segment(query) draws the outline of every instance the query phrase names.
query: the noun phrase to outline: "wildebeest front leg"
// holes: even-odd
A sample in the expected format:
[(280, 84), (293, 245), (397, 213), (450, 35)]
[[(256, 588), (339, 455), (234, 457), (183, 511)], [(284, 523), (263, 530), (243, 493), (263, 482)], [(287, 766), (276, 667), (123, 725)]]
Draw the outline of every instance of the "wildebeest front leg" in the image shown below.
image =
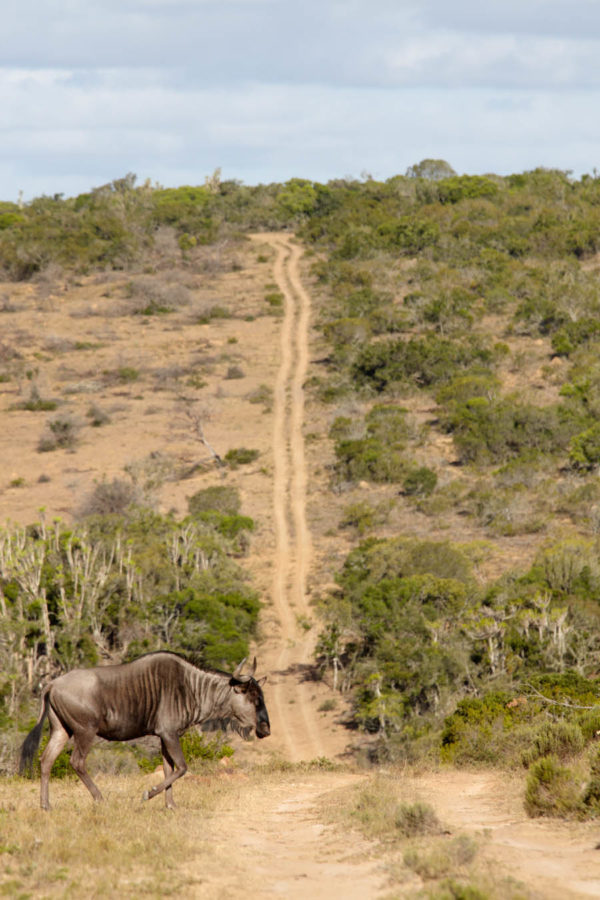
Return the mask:
[(95, 730), (92, 732), (78, 732), (74, 734), (74, 747), (71, 757), (71, 764), (74, 770), (90, 792), (95, 801), (102, 801), (103, 797), (100, 791), (95, 784), (86, 769), (85, 762), (87, 756), (96, 736)]
[[(161, 746), (163, 769), (165, 780), (169, 778), (172, 773), (174, 768), (173, 761), (167, 749), (163, 740), (161, 738)], [(165, 789), (165, 804), (167, 808), (171, 809), (175, 808), (175, 804), (173, 798), (172, 786)]]
[(148, 791), (144, 792), (142, 799), (147, 800), (151, 799), (164, 790), (169, 789), (174, 782), (185, 774), (187, 770), (187, 765), (178, 738), (177, 734), (161, 735), (161, 747), (164, 747), (175, 768), (165, 780)]
[(49, 739), (40, 760), (41, 776), (41, 795), (40, 800), (42, 809), (46, 810), (50, 810), (49, 795), (49, 780), (52, 767), (55, 761), (69, 739), (69, 735), (58, 718), (55, 712), (50, 708), (49, 713), (49, 722), (51, 730)]

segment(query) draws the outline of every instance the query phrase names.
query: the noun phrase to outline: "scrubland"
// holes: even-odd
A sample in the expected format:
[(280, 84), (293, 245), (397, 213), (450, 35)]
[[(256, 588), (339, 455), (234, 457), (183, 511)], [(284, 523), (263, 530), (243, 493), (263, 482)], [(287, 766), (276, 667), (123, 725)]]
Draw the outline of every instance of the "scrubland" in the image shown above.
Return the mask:
[[(214, 178), (203, 187), (153, 188), (126, 177), (76, 198), (42, 197), (25, 206), (0, 205), (0, 382), (3, 469), (0, 500), (5, 525), (0, 538), (0, 714), (6, 814), (36, 789), (10, 779), (17, 744), (32, 721), (39, 684), (68, 667), (116, 661), (166, 646), (226, 669), (255, 648), (274, 669), (283, 642), (312, 652), (287, 661), (285, 679), (303, 686), (313, 726), (330, 736), (331, 755), (374, 767), (450, 767), (458, 774), (485, 769), (505, 772), (532, 820), (560, 819), (582, 835), (598, 813), (600, 518), (598, 411), (600, 320), (600, 180), (544, 169), (503, 177), (458, 175), (443, 161), (429, 160), (386, 182), (344, 179), (322, 185), (303, 180), (252, 188)], [(302, 434), (307, 476), (302, 499), (312, 546), (302, 605), (289, 605), (286, 627), (271, 594), (279, 531), (273, 516), (275, 390), (281, 358), (297, 359), (298, 347), (279, 343), (293, 288), (288, 268), (274, 274), (295, 239), (304, 249), (300, 275), (311, 299), (310, 358), (302, 389)], [(344, 783), (334, 830), (355, 826), (380, 839), (361, 809), (380, 814), (402, 845), (400, 869), (416, 876), (402, 887), (428, 896), (520, 896), (507, 881), (493, 887), (480, 867), (480, 838), (435, 834), (435, 815), (417, 799), (394, 798), (390, 813), (380, 809), (380, 784), (352, 798)], [(3, 853), (9, 893), (14, 862), (16, 893), (41, 891), (37, 867), (31, 877), (22, 868), (47, 852), (25, 833)], [(170, 866), (160, 861), (150, 875), (134, 870), (150, 892), (167, 892)], [(112, 777), (115, 810), (126, 809), (135, 774)], [(187, 809), (177, 821), (152, 808), (144, 821), (163, 815), (173, 843)], [(278, 699), (278, 713), (293, 721), (294, 690)], [(222, 787), (190, 785), (210, 807)], [(433, 834), (404, 835), (406, 815)], [(285, 382), (282, 405), (290, 413), (294, 387)], [(58, 782), (56, 796), (71, 797), (71, 783)], [(297, 529), (288, 506), (284, 512), (293, 539)], [(108, 805), (89, 814), (104, 823)], [(33, 809), (23, 822), (45, 822)]]

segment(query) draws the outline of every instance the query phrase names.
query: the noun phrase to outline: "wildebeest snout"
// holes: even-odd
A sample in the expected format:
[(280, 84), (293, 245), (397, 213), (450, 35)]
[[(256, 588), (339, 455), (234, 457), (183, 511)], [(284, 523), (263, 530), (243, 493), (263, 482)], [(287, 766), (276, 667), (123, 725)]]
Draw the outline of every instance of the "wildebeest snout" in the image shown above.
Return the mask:
[(270, 735), (270, 726), (268, 721), (259, 721), (256, 728), (256, 733), (258, 738), (262, 738), (266, 737)]

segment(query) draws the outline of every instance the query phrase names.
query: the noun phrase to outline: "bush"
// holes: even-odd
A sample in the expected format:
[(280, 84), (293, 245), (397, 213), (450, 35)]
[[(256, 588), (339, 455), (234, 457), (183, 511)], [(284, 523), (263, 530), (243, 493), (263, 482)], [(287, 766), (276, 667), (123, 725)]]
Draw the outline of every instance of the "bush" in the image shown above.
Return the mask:
[(228, 515), (236, 515), (240, 512), (241, 506), (241, 500), (239, 491), (236, 487), (227, 485), (215, 485), (210, 487), (202, 489), (198, 491), (188, 498), (188, 509), (190, 514), (195, 516), (208, 511), (215, 511)]
[(352, 528), (356, 529), (357, 533), (362, 536), (368, 531), (377, 526), (385, 522), (389, 516), (391, 505), (389, 502), (383, 502), (374, 506), (365, 501), (357, 501), (346, 506), (343, 511), (343, 516), (340, 522), (340, 528)]
[(499, 189), (497, 183), (486, 177), (465, 175), (461, 176), (457, 175), (438, 181), (436, 186), (440, 202), (454, 204), (469, 198), (492, 197), (496, 195)]
[(525, 802), (525, 808), (528, 815), (532, 817), (548, 816), (553, 817), (572, 817), (578, 810), (580, 803), (579, 787), (575, 775), (569, 768), (562, 766), (554, 756), (547, 756), (534, 763), (529, 772), (526, 783)]
[(15, 404), (15, 406), (11, 408), (37, 412), (38, 411), (55, 411), (59, 404), (53, 400), (45, 400), (40, 396), (38, 388), (34, 385), (31, 389), (29, 399)]
[(86, 412), (86, 416), (90, 421), (90, 425), (93, 427), (100, 427), (103, 425), (108, 424), (111, 420), (109, 415), (96, 404), (92, 404)]
[(124, 366), (117, 369), (116, 376), (118, 381), (124, 384), (136, 382), (140, 377), (140, 372), (136, 368), (128, 366)]
[(409, 382), (424, 388), (446, 383), (476, 365), (488, 366), (493, 354), (472, 337), (469, 341), (453, 341), (434, 334), (408, 340), (387, 340), (368, 344), (359, 354), (352, 367), (352, 375), (358, 385), (367, 386), (380, 393), (395, 383)]
[[(406, 417), (406, 410), (394, 405), (379, 404), (374, 406), (366, 416), (363, 426), (346, 417), (337, 417), (330, 428), (330, 436), (336, 440), (335, 452), (337, 459), (335, 469), (338, 479), (353, 481), (363, 479), (381, 483), (397, 482), (402, 478), (406, 468), (401, 452), (409, 433)], [(362, 432), (366, 432), (366, 437), (354, 437)]]
[(250, 449), (242, 447), (230, 449), (225, 455), (225, 459), (230, 468), (234, 469), (241, 465), (246, 465), (256, 460), (260, 455), (260, 451), (256, 449)]
[(403, 803), (399, 804), (396, 815), (396, 827), (403, 836), (409, 838), (431, 834), (437, 834), (441, 832), (442, 828), (439, 820), (434, 810), (428, 803), (416, 802), (411, 804)]
[(242, 368), (236, 365), (228, 367), (225, 377), (227, 380), (231, 380), (242, 379), (246, 376)]
[(58, 449), (71, 449), (76, 445), (78, 437), (79, 426), (71, 416), (64, 414), (56, 417), (47, 424), (48, 432), (39, 439), (38, 446), (38, 452), (49, 452)]
[(283, 307), (284, 299), (284, 295), (280, 292), (270, 292), (266, 294), (264, 299), (271, 308), (281, 309)]
[(263, 404), (265, 411), (270, 411), (273, 401), (273, 390), (269, 385), (261, 384), (261, 385), (247, 394), (248, 401), (253, 404)]
[(336, 462), (335, 469), (337, 477), (341, 480), (356, 481), (364, 479), (379, 483), (389, 483), (398, 482), (402, 479), (406, 467), (401, 453), (396, 449), (375, 438), (364, 438), (366, 439), (340, 441), (335, 448)]
[(441, 759), (460, 765), (468, 765), (474, 763), (497, 764), (518, 758), (519, 745), (529, 741), (529, 733), (521, 731), (517, 728), (531, 717), (531, 712), (525, 707), (508, 705), (511, 699), (511, 694), (493, 690), (481, 698), (465, 698), (458, 703), (455, 711), (444, 720), (444, 726), (441, 736)]
[(590, 471), (596, 468), (600, 462), (600, 423), (596, 423), (572, 439), (569, 450), (569, 459), (574, 468)]
[(193, 728), (184, 733), (180, 739), (181, 746), (186, 760), (190, 763), (197, 761), (216, 761), (233, 756), (234, 752), (233, 748), (225, 742), (223, 736), (218, 734), (211, 739), (200, 733), (197, 729)]
[(430, 496), (434, 491), (437, 484), (437, 476), (435, 472), (425, 466), (411, 468), (405, 476), (402, 483), (403, 493), (409, 496)]
[(559, 721), (543, 724), (534, 736), (531, 747), (522, 754), (523, 765), (528, 766), (542, 757), (552, 756), (562, 760), (566, 759), (581, 752), (585, 744), (585, 739), (581, 729), (577, 724), (565, 721)]
[(503, 462), (533, 450), (544, 453), (560, 452), (566, 448), (570, 435), (570, 425), (561, 419), (558, 408), (552, 407), (536, 407), (509, 399), (491, 401), (484, 397), (476, 397), (463, 404), (458, 404), (446, 419), (446, 426), (451, 433), (458, 453), (462, 461), (480, 463)]
[(104, 480), (97, 484), (89, 496), (83, 503), (79, 511), (79, 517), (114, 515), (123, 516), (133, 506), (139, 504), (141, 498), (138, 489), (131, 481), (114, 477), (111, 481)]

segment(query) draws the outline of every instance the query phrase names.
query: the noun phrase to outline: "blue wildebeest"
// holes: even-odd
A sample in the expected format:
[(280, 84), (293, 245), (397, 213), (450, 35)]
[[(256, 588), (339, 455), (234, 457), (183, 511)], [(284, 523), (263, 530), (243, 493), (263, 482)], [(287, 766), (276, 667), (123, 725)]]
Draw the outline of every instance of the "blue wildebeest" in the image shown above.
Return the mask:
[(44, 691), (39, 719), (22, 744), (19, 772), (31, 771), (34, 757), (40, 742), (45, 718), (49, 719), (50, 737), (41, 759), (41, 808), (49, 809), (49, 778), (53, 764), (69, 738), (73, 737), (72, 766), (96, 801), (104, 799), (85, 767), (86, 757), (97, 735), (110, 741), (123, 741), (154, 734), (160, 738), (165, 780), (143, 794), (143, 799), (150, 799), (165, 790), (166, 807), (173, 808), (172, 784), (188, 770), (178, 737), (192, 725), (202, 725), (206, 728), (230, 726), (247, 739), (253, 729), (259, 739), (270, 735), (270, 723), (260, 682), (255, 679), (256, 658), (250, 674), (242, 675), (243, 660), (232, 675), (202, 668), (174, 653), (159, 650), (125, 664), (73, 670), (55, 679)]

